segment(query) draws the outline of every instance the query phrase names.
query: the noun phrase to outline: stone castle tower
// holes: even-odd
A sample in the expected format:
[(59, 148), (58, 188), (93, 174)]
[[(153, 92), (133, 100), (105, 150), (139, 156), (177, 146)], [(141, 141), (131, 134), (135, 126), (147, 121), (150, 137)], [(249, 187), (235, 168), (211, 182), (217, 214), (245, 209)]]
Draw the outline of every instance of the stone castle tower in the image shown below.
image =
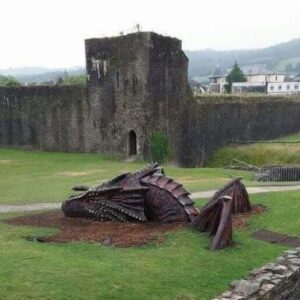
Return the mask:
[(152, 133), (159, 130), (164, 132), (175, 145), (178, 141), (180, 116), (189, 95), (188, 78), (188, 60), (182, 50), (181, 41), (175, 38), (167, 37), (151, 32), (139, 32), (122, 36), (107, 38), (94, 38), (85, 40), (86, 55), (88, 114), (88, 127), (86, 131), (89, 136), (86, 140), (86, 151), (99, 151), (103, 153), (118, 154), (124, 157), (135, 155), (142, 157), (147, 156), (149, 148), (149, 140)]

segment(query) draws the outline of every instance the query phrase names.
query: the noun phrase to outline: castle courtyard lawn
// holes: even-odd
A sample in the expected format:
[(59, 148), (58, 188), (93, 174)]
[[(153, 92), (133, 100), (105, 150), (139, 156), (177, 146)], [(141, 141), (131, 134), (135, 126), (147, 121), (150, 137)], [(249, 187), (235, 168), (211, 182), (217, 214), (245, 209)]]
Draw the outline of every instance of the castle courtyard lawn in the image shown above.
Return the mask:
[[(139, 248), (118, 248), (80, 242), (67, 244), (29, 242), (21, 237), (27, 235), (37, 236), (54, 233), (54, 229), (49, 229), (26, 227), (16, 227), (0, 222), (0, 299), (139, 299), (210, 299), (226, 290), (227, 286), (232, 280), (239, 279), (253, 269), (275, 259), (287, 248), (252, 239), (250, 235), (255, 229), (264, 228), (288, 234), (300, 236), (300, 192), (286, 192), (251, 195), (252, 203), (260, 203), (268, 206), (268, 211), (264, 214), (252, 217), (249, 221), (247, 229), (235, 230), (234, 235), (235, 246), (222, 251), (212, 252), (207, 250), (210, 240), (206, 235), (187, 229), (183, 229), (169, 234), (164, 244), (160, 245), (150, 245)], [(7, 214), (0, 214), (1, 220), (17, 215)], [(205, 201), (200, 199), (196, 205), (201, 206)]]
[[(87, 154), (44, 152), (37, 152), (21, 150), (0, 148), (0, 204), (17, 204), (51, 202), (61, 202), (72, 193), (71, 188), (75, 185), (82, 184), (93, 185), (122, 173), (135, 170), (144, 166), (146, 162), (127, 162), (102, 156), (97, 154)], [(231, 176), (243, 176), (247, 179), (250, 179), (250, 172), (237, 171), (222, 169), (198, 168), (180, 168), (166, 165), (165, 169), (168, 176), (180, 182), (190, 191), (200, 191), (219, 188), (229, 181)], [(252, 182), (247, 182), (248, 185)]]
[[(234, 247), (216, 252), (207, 251), (211, 240), (205, 235), (188, 229), (184, 229), (170, 233), (163, 245), (149, 245), (139, 248), (126, 248), (106, 247), (99, 244), (82, 242), (63, 244), (30, 242), (21, 237), (28, 235), (39, 236), (55, 233), (55, 229), (12, 226), (0, 221), (0, 294), (0, 299), (145, 299), (210, 299), (224, 291), (232, 280), (239, 279), (253, 269), (273, 260), (287, 248), (252, 239), (250, 235), (255, 229), (263, 228), (293, 235), (300, 236), (300, 192), (251, 194), (251, 202), (265, 204), (269, 210), (264, 214), (252, 217), (246, 229), (234, 231)], [(142, 162), (128, 163), (93, 154), (76, 154), (36, 152), (8, 149), (0, 149), (0, 177), (1, 203), (27, 203), (60, 201), (69, 194), (69, 189), (75, 184), (95, 184), (99, 181), (123, 172), (133, 170), (142, 166)], [(167, 166), (166, 171), (168, 175), (181, 182), (193, 191), (220, 187), (229, 180), (228, 171), (221, 169), (183, 169)], [(0, 220), (19, 215), (20, 214), (0, 214)], [(202, 199), (196, 201), (197, 206), (201, 207), (206, 200)], [(247, 172), (233, 174), (250, 176)]]

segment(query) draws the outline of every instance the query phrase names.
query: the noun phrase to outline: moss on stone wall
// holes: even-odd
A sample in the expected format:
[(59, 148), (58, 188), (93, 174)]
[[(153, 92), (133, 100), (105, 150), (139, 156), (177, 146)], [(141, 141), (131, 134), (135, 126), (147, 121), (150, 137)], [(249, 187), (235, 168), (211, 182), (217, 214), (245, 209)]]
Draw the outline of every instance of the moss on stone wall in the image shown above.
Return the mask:
[[(300, 97), (294, 96), (286, 97), (276, 96), (249, 96), (243, 97), (230, 95), (228, 96), (204, 96), (186, 101), (182, 113), (180, 109), (176, 117), (178, 123), (173, 126), (174, 114), (168, 120), (168, 114), (162, 115), (171, 128), (177, 129), (175, 134), (178, 138), (174, 144), (178, 161), (181, 165), (194, 167), (203, 165), (210, 157), (212, 153), (230, 141), (261, 140), (270, 139), (300, 131)], [(94, 152), (102, 149), (93, 146), (101, 143), (95, 108), (96, 98), (92, 101), (86, 97), (86, 91), (84, 87), (76, 86), (62, 86), (48, 87), (22, 87), (0, 88), (0, 145), (23, 147), (42, 150)], [(133, 114), (137, 130), (150, 133), (161, 128), (154, 127), (151, 122), (144, 124), (144, 119), (138, 116), (143, 112), (135, 110)], [(108, 140), (112, 137), (111, 133), (103, 127)], [(130, 106), (123, 118), (130, 115)], [(125, 138), (123, 148), (127, 147), (127, 142)], [(145, 141), (150, 140), (148, 136), (143, 136)], [(144, 145), (145, 150), (150, 145)], [(151, 112), (147, 111), (150, 119)]]
[(57, 86), (53, 87), (45, 86), (40, 86), (36, 87), (22, 87), (0, 88), (0, 144), (7, 146), (17, 146), (45, 150), (70, 151), (84, 151), (84, 145), (83, 141), (78, 141), (79, 132), (83, 117), (82, 106), (85, 105), (86, 91), (84, 87), (76, 86)]
[(296, 96), (287, 97), (261, 96), (251, 96), (241, 97), (229, 95), (224, 97), (204, 96), (195, 99), (191, 99), (186, 107), (182, 118), (181, 133), (181, 142), (178, 149), (179, 155), (179, 164), (186, 166), (202, 166), (209, 159), (213, 152), (222, 147), (229, 141), (262, 140), (275, 138), (295, 132), (300, 131), (300, 97)]

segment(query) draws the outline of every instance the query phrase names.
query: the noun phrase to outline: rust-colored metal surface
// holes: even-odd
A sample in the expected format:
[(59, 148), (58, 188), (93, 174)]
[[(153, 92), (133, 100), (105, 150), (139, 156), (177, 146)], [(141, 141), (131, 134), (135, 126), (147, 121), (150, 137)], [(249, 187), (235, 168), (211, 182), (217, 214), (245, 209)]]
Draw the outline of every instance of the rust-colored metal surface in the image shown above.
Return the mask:
[(193, 220), (192, 225), (196, 230), (203, 232), (207, 232), (209, 235), (214, 236), (210, 249), (215, 250), (221, 249), (230, 246), (232, 243), (232, 214), (239, 213), (243, 213), (251, 211), (251, 206), (246, 188), (242, 182), (241, 184), (241, 178), (236, 178), (231, 181), (221, 189), (217, 191), (214, 195), (201, 210), (200, 214)]
[(192, 224), (194, 228), (202, 232), (207, 232), (210, 236), (214, 236), (210, 249), (215, 250), (221, 249), (230, 246), (232, 243), (232, 217), (231, 219), (232, 211), (232, 198), (228, 196), (221, 196), (221, 197), (212, 201), (202, 209), (199, 215), (194, 219)]
[(202, 210), (208, 205), (213, 202), (217, 199), (223, 196), (230, 196), (232, 199), (232, 214), (248, 212), (251, 210), (251, 204), (250, 202), (248, 193), (245, 186), (241, 181), (242, 178), (235, 178), (226, 184), (224, 187), (217, 191), (214, 195), (207, 203), (202, 209)]

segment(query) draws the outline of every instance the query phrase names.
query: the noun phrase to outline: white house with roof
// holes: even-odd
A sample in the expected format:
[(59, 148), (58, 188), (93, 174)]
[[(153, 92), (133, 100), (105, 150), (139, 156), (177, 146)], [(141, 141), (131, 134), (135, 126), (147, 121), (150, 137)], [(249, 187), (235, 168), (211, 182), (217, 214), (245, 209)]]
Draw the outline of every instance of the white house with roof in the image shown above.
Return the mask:
[(245, 75), (247, 79), (247, 82), (265, 82), (263, 83), (270, 82), (284, 82), (285, 80), (285, 75), (282, 73), (277, 71), (273, 71), (267, 70), (264, 66), (256, 65), (252, 65), (250, 66), (246, 66), (242, 67), (242, 70)]
[(266, 82), (236, 82), (232, 83), (232, 94), (252, 93), (266, 93)]
[(245, 75), (247, 79), (247, 82), (284, 82), (285, 78), (285, 76), (284, 74), (274, 73), (269, 74), (265, 73), (263, 74), (253, 74)]
[(247, 80), (246, 82), (237, 82), (232, 84), (232, 94), (249, 93), (268, 93), (268, 87), (269, 83), (278, 83), (279, 86), (284, 83), (285, 77), (284, 73), (278, 72), (270, 71), (263, 67), (259, 66), (248, 66), (250, 67), (244, 66), (242, 70)]
[(300, 94), (300, 82), (298, 81), (295, 81), (291, 82), (269, 82), (267, 85), (267, 93), (270, 94), (277, 95), (284, 94), (288, 95), (288, 94), (292, 95), (293, 94)]
[[(299, 86), (299, 82), (285, 82), (285, 74), (280, 72), (267, 70), (264, 66), (256, 65), (242, 67), (242, 70), (245, 75), (247, 82), (234, 82), (232, 85), (232, 94), (251, 93), (257, 93), (280, 94), (291, 94), (300, 93)], [(225, 91), (226, 78), (227, 74), (223, 72), (222, 68), (218, 65), (209, 78), (209, 83), (208, 92), (213, 93), (224, 93)]]
[(222, 68), (218, 65), (216, 69), (213, 72), (211, 76), (209, 76), (209, 81), (208, 92), (211, 93), (223, 93), (225, 92), (226, 76), (227, 76), (226, 73), (223, 72)]

